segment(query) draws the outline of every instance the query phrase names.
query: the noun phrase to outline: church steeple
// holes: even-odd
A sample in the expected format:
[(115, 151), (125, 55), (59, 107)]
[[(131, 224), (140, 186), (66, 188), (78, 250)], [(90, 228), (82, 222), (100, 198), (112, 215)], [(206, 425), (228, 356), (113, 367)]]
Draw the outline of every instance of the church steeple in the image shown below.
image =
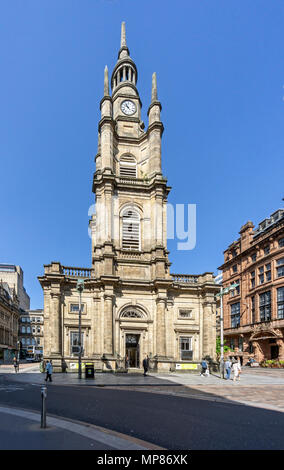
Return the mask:
[(133, 60), (131, 59), (130, 54), (126, 41), (126, 37), (125, 22), (122, 22), (121, 29), (121, 34), (120, 49), (118, 55), (118, 59), (112, 74), (111, 81), (112, 93), (114, 94), (119, 86), (126, 84), (130, 84), (136, 87), (137, 79), (138, 75), (136, 66)]

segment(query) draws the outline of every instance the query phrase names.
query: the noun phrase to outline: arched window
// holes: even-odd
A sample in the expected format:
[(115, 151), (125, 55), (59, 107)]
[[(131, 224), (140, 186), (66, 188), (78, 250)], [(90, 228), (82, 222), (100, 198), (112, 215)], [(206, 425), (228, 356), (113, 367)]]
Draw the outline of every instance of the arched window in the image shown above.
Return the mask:
[(122, 215), (122, 248), (132, 250), (140, 250), (140, 217), (138, 212), (132, 209), (126, 209)]
[(136, 178), (137, 174), (136, 161), (134, 157), (130, 155), (123, 155), (120, 159), (120, 176), (125, 177), (129, 177)]
[(121, 318), (141, 318), (143, 317), (140, 311), (130, 308), (132, 309), (128, 309), (121, 314)]

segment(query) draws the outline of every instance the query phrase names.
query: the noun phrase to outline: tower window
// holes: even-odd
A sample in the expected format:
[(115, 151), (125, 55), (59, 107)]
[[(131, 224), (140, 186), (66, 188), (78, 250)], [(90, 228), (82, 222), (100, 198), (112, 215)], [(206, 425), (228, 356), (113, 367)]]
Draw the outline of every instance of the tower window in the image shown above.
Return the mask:
[(130, 250), (140, 250), (140, 219), (139, 214), (135, 211), (131, 209), (128, 209), (123, 212), (122, 219), (122, 248)]
[(120, 158), (120, 176), (125, 177), (127, 177), (136, 178), (137, 174), (137, 172), (136, 161), (134, 157), (130, 155), (125, 155)]

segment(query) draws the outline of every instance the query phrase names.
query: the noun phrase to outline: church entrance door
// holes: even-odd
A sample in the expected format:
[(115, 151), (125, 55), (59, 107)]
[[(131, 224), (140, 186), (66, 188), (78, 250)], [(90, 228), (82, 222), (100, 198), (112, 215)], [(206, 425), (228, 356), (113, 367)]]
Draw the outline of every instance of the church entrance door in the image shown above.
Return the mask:
[(139, 368), (140, 366), (140, 356), (139, 352), (140, 348), (139, 342), (140, 338), (140, 335), (136, 334), (126, 334), (126, 355), (128, 356), (129, 362), (129, 367), (132, 368)]

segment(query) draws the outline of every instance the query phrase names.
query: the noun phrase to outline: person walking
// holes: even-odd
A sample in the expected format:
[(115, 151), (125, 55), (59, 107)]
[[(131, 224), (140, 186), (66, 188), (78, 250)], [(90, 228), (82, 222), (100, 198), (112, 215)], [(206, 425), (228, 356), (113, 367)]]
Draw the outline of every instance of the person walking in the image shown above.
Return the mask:
[(49, 361), (48, 359), (46, 366), (46, 376), (45, 380), (47, 383), (48, 379), (51, 383), (52, 381), (52, 376), (53, 370), (52, 361)]
[(234, 383), (236, 380), (240, 380), (240, 378), (241, 366), (239, 361), (235, 361), (232, 366), (234, 375), (233, 379)]
[(16, 356), (14, 356), (13, 360), (14, 370), (15, 368), (15, 373), (18, 373), (19, 371), (19, 364), (18, 360)]
[(127, 370), (129, 367), (129, 358), (127, 354), (125, 358), (125, 364)]
[(200, 376), (204, 376), (208, 375), (207, 373), (208, 365), (206, 360), (205, 359), (204, 357), (201, 363), (201, 369), (202, 367), (201, 371)]
[(145, 377), (147, 374), (149, 363), (148, 357), (146, 355), (143, 361), (144, 375)]
[(226, 359), (224, 366), (225, 364), (226, 376), (226, 380), (229, 380), (230, 379), (231, 371), (232, 364), (229, 358), (227, 358), (227, 361)]

